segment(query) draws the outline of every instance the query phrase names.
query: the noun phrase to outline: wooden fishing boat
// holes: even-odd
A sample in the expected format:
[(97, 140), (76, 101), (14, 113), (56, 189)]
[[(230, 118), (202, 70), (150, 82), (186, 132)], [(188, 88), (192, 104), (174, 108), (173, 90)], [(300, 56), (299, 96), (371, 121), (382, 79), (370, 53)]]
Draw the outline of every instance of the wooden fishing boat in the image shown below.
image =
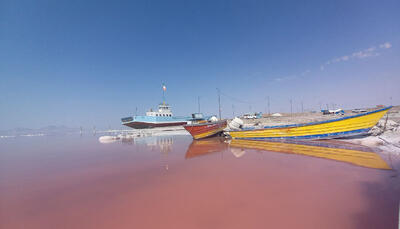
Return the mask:
[(184, 125), (184, 128), (191, 134), (194, 139), (200, 139), (216, 135), (221, 132), (225, 129), (227, 125), (227, 121), (225, 120), (220, 120), (222, 121), (200, 123), (190, 124)]
[(247, 149), (263, 150), (271, 152), (275, 152), (291, 154), (295, 154), (328, 159), (336, 161), (349, 163), (355, 165), (369, 168), (390, 170), (391, 168), (381, 157), (370, 148), (361, 146), (346, 144), (341, 144), (329, 142), (329, 140), (317, 141), (274, 141), (247, 140), (241, 139), (233, 139), (229, 142), (229, 146), (231, 149), (238, 149), (242, 150)]
[(362, 135), (367, 135), (369, 130), (386, 114), (391, 107), (392, 106), (369, 112), (341, 118), (325, 121), (302, 124), (297, 124), (277, 126), (267, 126), (258, 129), (254, 128), (250, 128), (234, 131), (227, 131), (226, 133), (234, 139), (326, 139), (339, 138)]

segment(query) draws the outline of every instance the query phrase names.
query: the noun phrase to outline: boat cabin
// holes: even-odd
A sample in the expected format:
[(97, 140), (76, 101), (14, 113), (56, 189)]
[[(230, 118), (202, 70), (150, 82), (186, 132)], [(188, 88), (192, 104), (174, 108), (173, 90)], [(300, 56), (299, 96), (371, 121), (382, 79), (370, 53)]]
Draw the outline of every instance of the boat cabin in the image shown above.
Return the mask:
[(171, 110), (171, 106), (167, 104), (163, 103), (158, 105), (158, 111), (153, 111), (151, 108), (150, 111), (146, 112), (146, 116), (165, 117), (172, 117), (173, 115)]

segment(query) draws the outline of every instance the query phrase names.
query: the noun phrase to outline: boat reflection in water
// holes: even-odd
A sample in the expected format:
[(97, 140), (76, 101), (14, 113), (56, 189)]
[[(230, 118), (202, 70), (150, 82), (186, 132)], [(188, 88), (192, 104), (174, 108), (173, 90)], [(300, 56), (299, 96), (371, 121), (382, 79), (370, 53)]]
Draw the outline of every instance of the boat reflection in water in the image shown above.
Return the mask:
[(147, 147), (152, 151), (159, 151), (165, 153), (171, 152), (172, 150), (172, 146), (174, 142), (172, 136), (157, 136), (135, 137), (120, 137), (110, 138), (113, 136), (109, 136), (111, 137), (106, 139), (101, 137), (99, 138), (99, 142), (103, 144), (116, 143), (120, 143), (130, 145), (143, 145)]
[(162, 166), (167, 172), (169, 169), (169, 162), (168, 157), (169, 153), (173, 151), (174, 138), (171, 136), (148, 136), (146, 137), (124, 138), (121, 139), (121, 143), (124, 144), (130, 145), (143, 146), (145, 147), (152, 152), (157, 152), (161, 153), (161, 160)]
[(228, 144), (226, 143), (224, 138), (218, 137), (213, 137), (215, 138), (210, 138), (197, 140), (193, 140), (188, 149), (185, 156), (186, 159), (192, 158), (213, 153), (222, 152), (228, 149)]
[(246, 153), (246, 149), (252, 149), (273, 152), (292, 154), (296, 154), (308, 156), (328, 159), (340, 162), (344, 162), (363, 167), (378, 169), (390, 170), (391, 168), (380, 156), (370, 148), (352, 144), (329, 140), (325, 141), (270, 141), (248, 140), (237, 139), (225, 140), (218, 138), (214, 138), (210, 139), (198, 140), (193, 141), (187, 151), (186, 158), (190, 158), (215, 152), (221, 152), (228, 149), (232, 152), (235, 157), (241, 157)]

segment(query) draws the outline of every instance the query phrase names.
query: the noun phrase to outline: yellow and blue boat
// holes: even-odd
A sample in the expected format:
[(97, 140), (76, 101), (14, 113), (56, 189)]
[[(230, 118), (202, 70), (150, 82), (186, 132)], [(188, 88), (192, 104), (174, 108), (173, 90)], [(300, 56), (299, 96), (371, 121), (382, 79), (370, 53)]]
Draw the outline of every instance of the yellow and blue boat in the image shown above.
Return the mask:
[(260, 140), (277, 139), (328, 139), (339, 138), (363, 135), (367, 135), (370, 129), (375, 126), (380, 119), (385, 115), (392, 106), (360, 114), (331, 120), (301, 124), (297, 124), (276, 126), (265, 126), (259, 129), (253, 128), (247, 128), (235, 131), (227, 131), (226, 133), (234, 139), (256, 139)]

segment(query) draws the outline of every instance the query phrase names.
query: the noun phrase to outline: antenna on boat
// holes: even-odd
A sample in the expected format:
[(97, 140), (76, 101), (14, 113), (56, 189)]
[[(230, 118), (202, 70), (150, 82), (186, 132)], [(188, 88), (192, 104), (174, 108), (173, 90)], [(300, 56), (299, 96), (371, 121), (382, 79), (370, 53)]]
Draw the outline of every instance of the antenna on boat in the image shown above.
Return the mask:
[(219, 88), (216, 88), (218, 93), (218, 98), (219, 112), (219, 118), (221, 121), (221, 111), (220, 96), (220, 92)]
[(290, 99), (290, 110), (291, 116), (293, 114), (292, 103), (292, 99)]
[(198, 96), (198, 113), (200, 113), (200, 96)]
[[(270, 114), (270, 98), (268, 95), (266, 98), (267, 102), (268, 114)], [(266, 111), (267, 113), (267, 110)]]

